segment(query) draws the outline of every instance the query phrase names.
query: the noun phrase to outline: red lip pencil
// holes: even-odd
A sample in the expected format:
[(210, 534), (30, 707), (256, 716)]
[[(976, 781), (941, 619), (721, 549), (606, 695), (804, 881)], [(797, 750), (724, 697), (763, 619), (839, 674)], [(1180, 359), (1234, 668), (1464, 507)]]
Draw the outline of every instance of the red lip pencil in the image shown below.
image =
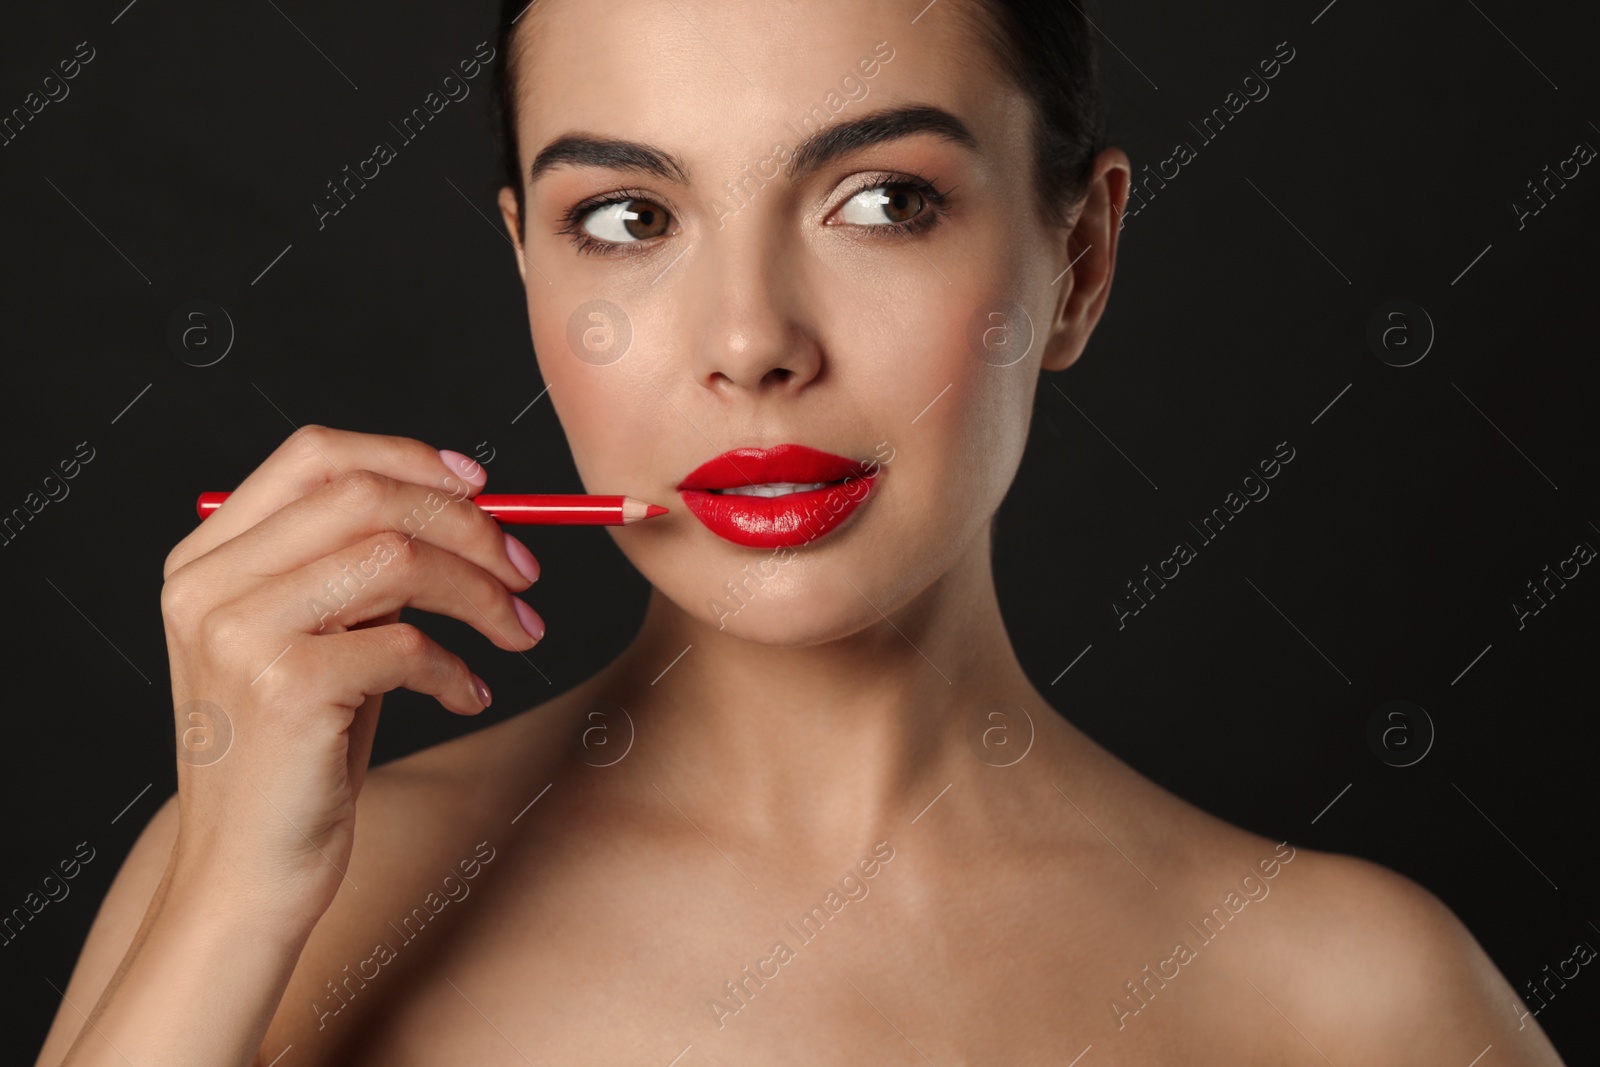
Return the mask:
[[(624, 525), (669, 512), (667, 508), (621, 495), (549, 494), (480, 494), (471, 500), (501, 523), (517, 525)], [(202, 520), (208, 517), (229, 497), (230, 492), (210, 491), (201, 493), (197, 501), (197, 513)]]

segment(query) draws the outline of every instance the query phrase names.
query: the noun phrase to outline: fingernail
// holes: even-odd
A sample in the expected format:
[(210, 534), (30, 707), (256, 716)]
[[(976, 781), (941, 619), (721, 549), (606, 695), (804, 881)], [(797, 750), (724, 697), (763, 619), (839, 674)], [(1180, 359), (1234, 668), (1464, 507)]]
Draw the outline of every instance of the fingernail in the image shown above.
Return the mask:
[(487, 482), (487, 472), (476, 460), (456, 451), (441, 449), (439, 453), (441, 459), (450, 470), (477, 488), (482, 488)]
[(528, 634), (536, 640), (541, 640), (545, 632), (545, 625), (541, 618), (526, 602), (519, 598), (513, 597), (513, 601), (520, 623)]
[(540, 570), (539, 564), (528, 548), (518, 539), (509, 533), (505, 533), (506, 554), (516, 568), (528, 581), (533, 582), (539, 578)]
[(492, 699), (492, 695), (489, 688), (483, 680), (475, 674), (471, 674), (472, 681), (474, 686), (475, 693), (481, 704), (485, 707), (489, 706)]

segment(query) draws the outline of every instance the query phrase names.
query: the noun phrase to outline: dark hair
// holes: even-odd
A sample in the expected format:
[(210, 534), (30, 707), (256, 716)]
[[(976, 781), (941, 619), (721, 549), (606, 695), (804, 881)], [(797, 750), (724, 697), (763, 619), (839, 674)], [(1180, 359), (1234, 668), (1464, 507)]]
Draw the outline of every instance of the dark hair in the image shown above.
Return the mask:
[[(1078, 5), (1090, 0), (974, 0), (973, 6), (949, 5), (964, 14), (968, 27), (988, 45), (984, 59), (998, 76), (1010, 78), (1033, 102), (1034, 184), (1038, 209), (1051, 226), (1065, 226), (1088, 189), (1094, 159), (1108, 142), (1098, 86), (1098, 51), (1091, 21)], [(520, 19), (533, 6), (534, 0), (502, 0), (495, 45), (502, 60), (492, 71), (504, 179), (513, 189), (522, 215), (524, 184), (517, 152), (514, 86), (517, 75), (513, 38)]]

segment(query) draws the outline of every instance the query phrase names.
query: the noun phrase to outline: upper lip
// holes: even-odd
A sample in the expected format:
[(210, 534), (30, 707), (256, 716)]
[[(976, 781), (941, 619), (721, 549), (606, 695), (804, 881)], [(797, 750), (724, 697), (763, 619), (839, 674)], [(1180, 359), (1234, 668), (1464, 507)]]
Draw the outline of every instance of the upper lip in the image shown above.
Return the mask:
[(864, 474), (867, 467), (863, 462), (798, 444), (781, 444), (768, 448), (735, 448), (711, 459), (691, 471), (678, 486), (678, 490), (717, 490), (752, 485), (779, 483), (809, 484), (839, 481)]

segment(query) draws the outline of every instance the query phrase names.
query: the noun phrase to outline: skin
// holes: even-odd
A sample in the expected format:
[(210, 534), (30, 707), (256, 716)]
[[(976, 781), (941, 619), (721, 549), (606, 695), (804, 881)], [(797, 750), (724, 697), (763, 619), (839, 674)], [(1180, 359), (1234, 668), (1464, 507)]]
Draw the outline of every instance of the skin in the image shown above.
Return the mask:
[[(572, 165), (550, 170), (526, 190), (525, 225), (510, 189), (500, 199), (522, 272), (538, 362), (586, 487), (669, 504), (670, 516), (607, 530), (654, 589), (639, 635), (609, 667), (544, 706), (365, 773), (381, 691), (399, 684), (437, 694), (450, 711), (478, 711), (464, 664), (430, 643), (343, 649), (316, 669), (285, 663), (268, 676), (277, 704), (240, 680), (284, 643), (266, 624), (304, 601), (283, 582), (217, 593), (234, 575), (295, 543), (309, 582), (452, 476), (429, 445), (316, 429), (291, 439), (169, 559), (165, 608), (177, 697), (226, 692), (237, 716), (235, 749), (211, 768), (180, 765), (180, 787), (133, 849), (98, 916), (66, 995), (98, 1022), (67, 1062), (111, 1063), (142, 1048), (162, 1062), (307, 1063), (1065, 1063), (1092, 1047), (1084, 1063), (1465, 1064), (1491, 1044), (1496, 1065), (1561, 1062), (1514, 992), (1449, 908), (1415, 883), (1366, 861), (1276, 843), (1219, 821), (1154, 785), (1075, 729), (1031, 686), (1009, 643), (991, 580), (989, 521), (1017, 470), (1038, 378), (1078, 359), (1109, 295), (1130, 163), (1107, 149), (1069, 228), (1051, 230), (1034, 209), (1026, 100), (979, 63), (957, 0), (911, 24), (901, 8), (833, 0), (763, 3), (542, 0), (524, 21), (518, 134), (525, 168), (538, 148), (572, 131), (649, 142), (682, 159), (694, 181)], [(805, 547), (724, 626), (707, 602), (766, 553), (721, 541), (683, 509), (673, 489), (691, 468), (728, 448), (793, 441), (864, 459), (886, 440), (894, 450), (868, 503), (831, 535)], [(454, 615), (506, 650), (531, 649), (510, 600), (531, 584), (517, 574), (491, 520), (464, 505), (445, 509), (374, 596), (305, 648), (392, 631), (403, 604)], [(924, 133), (839, 157), (793, 189), (775, 181), (730, 217), (724, 187), (881, 40), (896, 50), (841, 118), (914, 102), (948, 109), (976, 134), (977, 152)], [(672, 214), (667, 233), (622, 256), (579, 255), (557, 219), (577, 201), (621, 188), (640, 190)], [(860, 177), (916, 174), (951, 192), (947, 217), (921, 235), (870, 234), (836, 221)], [(565, 338), (572, 309), (599, 295), (624, 308), (634, 334), (627, 356), (604, 367), (575, 357)], [(1025, 359), (1003, 368), (978, 358), (964, 339), (969, 320), (1006, 303), (1026, 308), (1037, 336)], [(83, 1020), (64, 1006), (38, 1062), (61, 1063)], [(812, 942), (788, 929), (833, 889), (840, 901)], [(739, 1004), (724, 993), (745, 966), (769, 976)], [(1209, 944), (1191, 926), (1220, 905), (1232, 916)], [(360, 665), (378, 688), (332, 689)], [(281, 819), (238, 783), (263, 781)], [(398, 926), (420, 906), (427, 921), (409, 941)], [(290, 727), (318, 704), (312, 742)], [(328, 992), (350, 967), (346, 1005)], [(1194, 958), (1164, 965), (1181, 939)], [(381, 940), (394, 958), (365, 965)]]

